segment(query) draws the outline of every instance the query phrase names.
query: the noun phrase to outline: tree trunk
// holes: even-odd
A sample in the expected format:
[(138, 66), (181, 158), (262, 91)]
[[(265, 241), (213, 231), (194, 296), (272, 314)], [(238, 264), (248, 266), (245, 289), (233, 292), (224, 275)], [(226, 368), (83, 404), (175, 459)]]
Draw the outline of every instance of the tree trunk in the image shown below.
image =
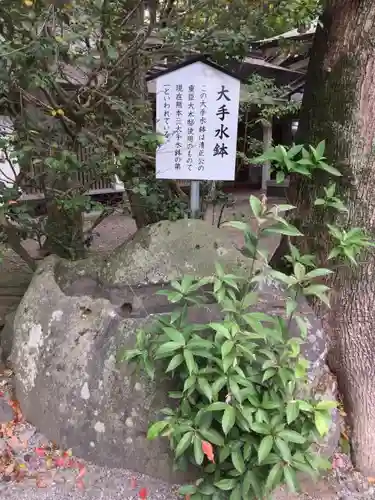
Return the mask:
[[(302, 109), (297, 141), (315, 145), (325, 138), (327, 142), (326, 156), (344, 175), (336, 182), (339, 194), (348, 206), (350, 216), (345, 220), (336, 217), (335, 221), (339, 226), (362, 227), (375, 236), (375, 56), (373, 41), (375, 37), (375, 2), (371, 0), (332, 0), (326, 7), (322, 19), (322, 27), (318, 28), (312, 51)], [(373, 251), (367, 253), (357, 268), (339, 267), (331, 283), (334, 289), (331, 299), (332, 308), (323, 316), (331, 342), (330, 365), (337, 376), (352, 430), (352, 449), (355, 466), (368, 476), (375, 476), (375, 256)], [(323, 224), (333, 220), (334, 215), (326, 211), (322, 214), (310, 203), (315, 199), (321, 185), (327, 181), (324, 175), (312, 183), (292, 179), (288, 197), (298, 206), (298, 224), (307, 237), (302, 246), (315, 251), (321, 264), (326, 265), (327, 248), (331, 245)]]

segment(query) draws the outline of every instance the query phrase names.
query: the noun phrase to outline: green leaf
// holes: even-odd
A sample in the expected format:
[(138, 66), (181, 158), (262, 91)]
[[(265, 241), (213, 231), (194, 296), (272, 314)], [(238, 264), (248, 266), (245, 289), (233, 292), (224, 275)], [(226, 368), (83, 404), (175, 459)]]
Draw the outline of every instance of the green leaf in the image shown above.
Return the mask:
[(294, 318), (301, 333), (301, 337), (304, 338), (306, 338), (308, 333), (308, 329), (309, 323), (307, 319), (299, 316), (295, 316)]
[(211, 388), (208, 382), (205, 378), (201, 377), (199, 378), (198, 379), (198, 386), (199, 388), (207, 398), (211, 403), (213, 397)]
[(176, 354), (171, 360), (166, 370), (167, 373), (176, 369), (184, 360), (184, 358), (182, 354)]
[(285, 179), (285, 175), (283, 171), (280, 170), (276, 172), (276, 183), (278, 184), (282, 183)]
[(289, 425), (296, 420), (299, 414), (299, 406), (297, 401), (289, 401), (287, 405), (286, 411), (287, 421)]
[(239, 221), (229, 221), (224, 223), (219, 227), (232, 227), (236, 229), (238, 229), (244, 232), (246, 231), (249, 232), (251, 231), (249, 224)]
[(244, 460), (242, 454), (241, 450), (236, 450), (231, 453), (231, 456), (232, 462), (237, 471), (241, 474), (243, 474), (244, 473), (246, 469)]
[(327, 172), (331, 174), (332, 175), (339, 177), (342, 176), (341, 172), (337, 169), (329, 165), (324, 162), (320, 161), (317, 165), (318, 168)]
[(197, 371), (197, 366), (193, 355), (191, 351), (187, 349), (184, 349), (184, 356), (187, 367), (190, 375), (191, 375)]
[(197, 465), (201, 465), (203, 462), (204, 458), (204, 454), (202, 448), (202, 440), (197, 436), (195, 436), (194, 439), (194, 455), (195, 461)]
[(270, 492), (274, 490), (280, 483), (280, 481), (282, 477), (282, 466), (280, 463), (276, 463), (272, 468), (269, 473), (265, 484), (265, 490), (266, 492)]
[(288, 466), (285, 466), (283, 470), (285, 481), (288, 487), (288, 488), (290, 492), (295, 493), (298, 489), (298, 483), (295, 471), (292, 467)]
[(321, 277), (329, 275), (333, 273), (331, 270), (323, 268), (317, 268), (319, 269), (315, 269), (307, 273), (305, 276), (306, 279), (312, 279), (317, 277)]
[(210, 323), (209, 326), (217, 332), (224, 336), (226, 338), (230, 340), (231, 339), (231, 335), (227, 327), (220, 323)]
[(225, 435), (227, 435), (233, 427), (235, 423), (236, 419), (236, 414), (235, 409), (232, 405), (227, 405), (227, 407), (224, 412), (222, 420), (222, 427)]
[(279, 451), (281, 456), (284, 461), (289, 462), (291, 461), (291, 453), (288, 445), (284, 440), (277, 436), (275, 439), (275, 443), (277, 448)]
[(248, 470), (245, 475), (243, 480), (242, 487), (242, 495), (244, 499), (252, 498), (249, 494), (250, 488), (252, 489), (256, 496), (256, 498), (260, 498), (263, 496), (262, 493), (261, 483), (255, 474), (252, 470)]
[(197, 378), (195, 375), (191, 375), (191, 376), (187, 378), (184, 384), (183, 392), (184, 390), (184, 392), (188, 390), (196, 384)]
[(222, 479), (219, 481), (214, 483), (215, 486), (219, 489), (225, 491), (229, 491), (233, 490), (236, 486), (237, 482), (236, 479)]
[(197, 487), (194, 485), (185, 485), (179, 488), (179, 494), (182, 495), (191, 495), (197, 492)]
[(292, 236), (296, 237), (299, 236), (303, 236), (303, 235), (295, 226), (288, 224), (287, 225), (281, 224), (276, 224), (268, 228), (262, 229), (262, 233), (264, 236), (272, 234), (278, 234), (288, 236)]
[(273, 437), (269, 435), (264, 437), (261, 442), (258, 449), (258, 463), (260, 464), (267, 458), (271, 451), (272, 450), (274, 441), (273, 442)]
[(223, 377), (219, 377), (212, 385), (211, 389), (214, 397), (217, 398), (219, 393), (225, 385), (227, 381), (227, 377), (225, 376), (221, 376)]
[(148, 430), (147, 437), (148, 440), (153, 440), (158, 437), (168, 424), (166, 421), (158, 421), (151, 425)]
[(295, 431), (286, 429), (281, 431), (278, 434), (279, 437), (288, 442), (290, 442), (298, 444), (304, 444), (306, 441), (306, 437), (305, 439), (302, 435)]
[(183, 346), (179, 343), (173, 342), (167, 342), (161, 345), (160, 345), (155, 354), (156, 359), (157, 358), (162, 357), (166, 357), (164, 356), (170, 354), (173, 352), (179, 349)]
[(166, 327), (162, 329), (170, 339), (172, 341), (178, 343), (182, 346), (185, 345), (186, 342), (184, 337), (181, 332), (173, 328), (167, 327)]
[(314, 416), (315, 425), (318, 432), (321, 436), (325, 436), (328, 432), (330, 427), (331, 421), (330, 416), (325, 413), (326, 412), (319, 411), (315, 411)]
[(241, 392), (239, 386), (235, 380), (231, 377), (229, 379), (229, 386), (231, 394), (232, 394), (239, 403), (242, 403), (242, 399)]
[(232, 350), (234, 347), (234, 342), (230, 340), (226, 340), (228, 341), (225, 341), (221, 348), (221, 352), (222, 358), (224, 358), (229, 355), (229, 354)]
[(183, 435), (178, 444), (176, 448), (175, 453), (176, 458), (180, 457), (188, 448), (192, 443), (194, 433), (190, 431)]
[(325, 401), (321, 401), (315, 406), (316, 410), (331, 410), (337, 408), (338, 405), (336, 401), (323, 400)]
[(218, 432), (215, 430), (211, 428), (212, 429), (199, 429), (199, 433), (203, 436), (203, 438), (213, 444), (214, 444), (218, 446), (223, 446), (224, 444), (224, 439), (222, 435)]
[(261, 202), (259, 198), (253, 195), (251, 195), (249, 201), (251, 208), (252, 211), (255, 217), (258, 218), (262, 215), (263, 209), (263, 207)]
[(239, 484), (237, 484), (236, 488), (233, 490), (230, 496), (229, 500), (242, 500), (241, 485)]
[(317, 161), (321, 160), (324, 156), (325, 148), (325, 140), (324, 140), (320, 142), (316, 148), (314, 154), (314, 156)]
[(258, 434), (267, 435), (271, 434), (270, 433), (270, 430), (268, 426), (263, 423), (256, 422), (252, 422), (250, 426), (252, 430)]

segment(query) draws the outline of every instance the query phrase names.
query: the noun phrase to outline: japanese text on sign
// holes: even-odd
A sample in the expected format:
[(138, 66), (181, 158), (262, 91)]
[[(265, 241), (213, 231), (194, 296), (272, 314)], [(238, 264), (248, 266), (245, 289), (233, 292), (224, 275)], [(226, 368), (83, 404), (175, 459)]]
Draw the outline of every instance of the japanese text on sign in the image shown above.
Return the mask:
[(196, 62), (159, 77), (156, 82), (156, 100), (157, 104), (156, 115), (158, 132), (164, 135), (164, 142), (156, 151), (156, 176), (161, 179), (226, 180), (234, 180), (237, 136), (240, 81), (201, 62)]

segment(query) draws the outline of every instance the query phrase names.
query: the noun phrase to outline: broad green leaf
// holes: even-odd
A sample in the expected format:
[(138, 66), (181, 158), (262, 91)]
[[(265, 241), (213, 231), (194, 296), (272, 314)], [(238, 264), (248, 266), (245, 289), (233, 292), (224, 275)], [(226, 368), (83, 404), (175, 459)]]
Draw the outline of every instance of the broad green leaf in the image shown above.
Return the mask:
[(238, 472), (242, 474), (244, 473), (246, 469), (244, 460), (242, 454), (241, 450), (239, 449), (240, 450), (236, 450), (231, 453), (231, 459), (234, 466)]
[(303, 147), (303, 145), (294, 145), (288, 150), (287, 155), (289, 159), (292, 159), (302, 151)]
[(291, 454), (290, 449), (288, 445), (284, 440), (277, 436), (275, 439), (275, 443), (278, 450), (281, 456), (284, 461), (289, 462), (291, 461)]
[(286, 284), (290, 286), (291, 285), (295, 283), (295, 279), (294, 278), (283, 273), (275, 270), (268, 271), (268, 273), (270, 277), (277, 279), (276, 280)]
[(189, 377), (185, 381), (183, 390), (184, 392), (188, 390), (195, 385), (196, 381), (197, 381), (197, 377), (194, 375), (193, 375)]
[(186, 342), (184, 337), (181, 332), (173, 328), (167, 327), (166, 326), (163, 330), (173, 343), (174, 342), (178, 343), (183, 346)]
[(324, 162), (320, 161), (317, 165), (318, 168), (327, 172), (331, 174), (332, 175), (339, 177), (343, 176), (339, 170)]
[(225, 491), (229, 491), (233, 490), (236, 486), (237, 482), (235, 479), (221, 479), (221, 480), (214, 483), (215, 486), (219, 489)]
[(315, 158), (318, 162), (320, 160), (324, 157), (325, 147), (325, 140), (322, 140), (317, 146), (315, 150), (315, 155), (314, 153)]
[(294, 274), (299, 282), (300, 281), (305, 277), (306, 270), (304, 266), (299, 262), (298, 262), (294, 264)]
[(218, 432), (215, 430), (211, 428), (212, 429), (200, 429), (199, 432), (205, 440), (206, 440), (215, 445), (219, 446), (223, 446), (224, 444), (224, 439), (222, 435)]
[(179, 494), (182, 495), (191, 495), (197, 492), (197, 487), (194, 485), (185, 485), (179, 488)]
[(149, 427), (147, 435), (147, 439), (152, 440), (153, 440), (159, 436), (166, 427), (169, 424), (165, 421), (158, 421), (153, 424)]
[(318, 432), (321, 436), (325, 436), (328, 432), (330, 427), (331, 421), (330, 416), (325, 413), (326, 412), (320, 411), (315, 411), (314, 416), (315, 425)]
[(231, 453), (230, 447), (228, 446), (223, 446), (225, 447), (221, 447), (219, 453), (219, 463), (223, 463), (228, 458)]
[(289, 297), (288, 296), (286, 303), (286, 314), (287, 318), (290, 318), (296, 310), (298, 306), (298, 303), (293, 299)]
[(242, 403), (242, 399), (241, 392), (239, 386), (235, 380), (230, 375), (229, 380), (229, 386), (231, 393), (239, 403)]
[(204, 454), (202, 448), (202, 441), (197, 434), (194, 438), (194, 455), (195, 461), (197, 465), (201, 465), (203, 462), (204, 458)]
[(244, 231), (250, 232), (251, 230), (250, 226), (247, 223), (239, 221), (230, 221), (223, 223), (221, 227), (231, 227)]
[(295, 470), (291, 467), (290, 466), (286, 466), (283, 470), (285, 481), (287, 485), (290, 492), (295, 493), (298, 489), (298, 483)]
[(231, 335), (227, 327), (220, 323), (210, 323), (209, 326), (217, 332), (224, 336), (225, 338), (230, 339), (231, 339)]
[(253, 195), (251, 195), (249, 199), (249, 201), (251, 208), (252, 212), (256, 218), (258, 218), (262, 215), (263, 211), (263, 208), (262, 203), (259, 198)]
[(331, 270), (323, 268), (317, 268), (319, 269), (315, 269), (307, 273), (305, 276), (306, 279), (314, 279), (312, 278), (327, 276), (333, 273)]
[(306, 442), (306, 438), (297, 432), (296, 431), (284, 429), (278, 433), (278, 436), (284, 440), (288, 442), (290, 442), (298, 444), (303, 444)]
[(235, 409), (232, 405), (227, 405), (227, 407), (224, 412), (222, 419), (222, 427), (225, 435), (227, 435), (233, 427), (235, 423), (236, 419), (236, 414)]
[(184, 356), (187, 367), (190, 375), (191, 375), (197, 371), (197, 366), (193, 355), (191, 351), (187, 349), (184, 349)]
[(299, 406), (297, 401), (291, 401), (287, 403), (286, 413), (287, 419), (288, 424), (290, 424), (296, 420), (299, 414)]
[(258, 463), (261, 464), (268, 456), (272, 449), (274, 441), (272, 436), (265, 436), (262, 440), (259, 446), (258, 451)]
[(255, 497), (258, 498), (262, 498), (262, 488), (260, 480), (252, 470), (248, 470), (245, 475), (243, 480), (242, 489), (242, 494), (244, 499), (252, 498), (249, 494), (250, 488), (255, 493)]
[(242, 500), (241, 485), (239, 484), (237, 484), (236, 488), (233, 490), (230, 496), (229, 500)]
[(263, 423), (256, 422), (252, 422), (250, 426), (252, 430), (258, 434), (267, 435), (271, 434), (270, 433), (270, 430), (268, 426)]
[(175, 351), (179, 349), (183, 346), (179, 343), (173, 342), (167, 342), (160, 345), (155, 354), (155, 358), (163, 357), (166, 355), (170, 354)]
[(224, 358), (229, 355), (230, 351), (231, 352), (235, 345), (233, 341), (229, 340), (225, 341), (221, 348), (221, 352), (222, 358)]
[(331, 410), (335, 408), (337, 408), (338, 405), (336, 401), (332, 401), (326, 400), (325, 401), (321, 401), (315, 406), (316, 410)]
[(180, 457), (187, 449), (192, 443), (192, 441), (194, 434), (193, 432), (187, 432), (187, 433), (183, 435), (178, 444), (175, 451), (176, 458)]
[(296, 237), (299, 236), (303, 236), (303, 234), (294, 226), (290, 224), (285, 225), (283, 224), (276, 224), (268, 228), (262, 229), (262, 233), (264, 236), (272, 234), (278, 234), (288, 236), (292, 236)]
[(280, 463), (276, 463), (272, 468), (269, 473), (265, 484), (265, 491), (269, 493), (273, 491), (280, 483), (280, 481), (282, 477), (282, 464)]
[(166, 370), (167, 373), (176, 369), (184, 360), (184, 358), (182, 354), (176, 354), (171, 360)]
[(211, 387), (213, 395), (216, 399), (218, 396), (218, 394), (222, 389), (225, 385), (227, 381), (227, 377), (225, 376), (221, 376), (223, 377), (220, 377), (213, 383)]
[(199, 378), (198, 379), (198, 386), (199, 388), (207, 398), (211, 403), (213, 397), (211, 388), (206, 378), (201, 377)]

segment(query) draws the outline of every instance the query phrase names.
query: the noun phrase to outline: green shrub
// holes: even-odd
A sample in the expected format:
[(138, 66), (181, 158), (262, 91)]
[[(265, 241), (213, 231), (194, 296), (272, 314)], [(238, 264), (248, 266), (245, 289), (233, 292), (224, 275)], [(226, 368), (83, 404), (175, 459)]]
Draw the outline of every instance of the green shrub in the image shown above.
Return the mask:
[[(177, 390), (168, 395), (178, 403), (162, 410), (163, 419), (152, 424), (148, 432), (149, 439), (168, 438), (178, 467), (185, 468), (190, 462), (202, 470), (202, 478), (194, 484), (182, 486), (180, 493), (191, 499), (236, 500), (268, 497), (278, 485), (285, 484), (292, 492), (298, 489), (298, 471), (315, 476), (330, 465), (316, 451), (316, 444), (329, 430), (332, 412), (337, 402), (316, 400), (301, 390), (307, 383), (308, 362), (301, 356), (300, 347), (307, 332), (307, 322), (297, 314), (297, 302), (300, 296), (314, 297), (329, 305), (328, 288), (321, 280), (331, 274), (331, 270), (316, 268), (313, 255), (301, 255), (296, 246), (290, 244), (289, 262), (294, 273), (287, 275), (269, 268), (267, 255), (259, 248), (260, 238), (274, 233), (295, 237), (303, 235), (281, 215), (295, 207), (280, 204), (269, 209), (265, 202), (251, 195), (250, 204), (258, 228), (254, 231), (244, 221), (228, 223), (244, 232), (246, 255), (253, 260), (249, 277), (229, 274), (217, 263), (215, 275), (199, 279), (187, 275), (171, 284), (171, 289), (158, 292), (166, 295), (170, 303), (179, 305), (172, 313), (161, 317), (147, 329), (138, 332), (136, 349), (126, 352), (124, 359), (135, 361), (151, 378), (162, 372), (172, 378)], [(320, 144), (317, 149), (291, 148), (279, 157), (273, 148), (267, 157), (290, 172), (305, 169), (301, 174), (310, 175), (317, 168), (322, 168), (334, 175), (340, 175), (337, 170), (323, 162), (324, 145)], [(257, 311), (258, 284), (267, 279), (277, 280), (288, 292), (283, 316), (277, 317)], [(349, 257), (354, 263), (358, 252), (371, 244), (361, 230), (352, 230), (353, 240), (342, 230), (331, 225), (329, 230), (336, 242), (329, 258)], [(190, 324), (187, 314), (189, 306), (204, 307), (208, 301), (217, 305), (224, 316), (221, 321), (205, 324)], [(302, 332), (299, 338), (292, 337), (289, 330), (293, 320)], [(324, 192), (318, 207), (332, 201), (333, 191)], [(336, 199), (337, 208), (342, 212), (343, 205)]]

